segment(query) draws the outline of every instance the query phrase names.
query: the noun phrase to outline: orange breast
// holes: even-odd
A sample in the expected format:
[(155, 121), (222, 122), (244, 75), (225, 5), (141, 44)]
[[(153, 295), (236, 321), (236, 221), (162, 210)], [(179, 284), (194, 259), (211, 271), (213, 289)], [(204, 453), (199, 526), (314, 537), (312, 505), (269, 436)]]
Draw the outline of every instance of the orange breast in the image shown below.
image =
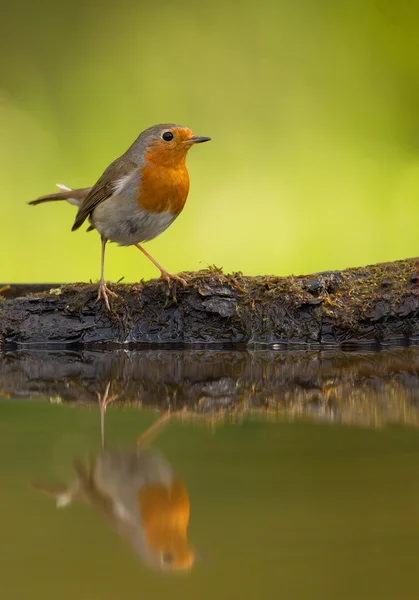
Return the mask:
[(166, 211), (171, 211), (174, 215), (178, 215), (182, 211), (188, 195), (189, 189), (189, 176), (184, 160), (183, 163), (173, 166), (166, 165), (146, 164), (142, 169), (141, 183), (137, 199), (141, 208), (154, 213), (158, 213)]
[(175, 480), (170, 487), (159, 484), (147, 484), (140, 490), (138, 498), (144, 529), (145, 536), (149, 547), (157, 553), (169, 552), (173, 558), (173, 568), (190, 568), (194, 560), (194, 554), (188, 543), (187, 533), (190, 511), (190, 505), (187, 490), (181, 481)]
[(159, 535), (164, 536), (164, 533), (170, 530), (175, 529), (183, 533), (186, 537), (186, 532), (188, 524), (190, 511), (190, 505), (187, 491), (183, 483), (176, 479), (170, 487), (167, 487), (162, 484), (150, 484), (143, 486), (139, 493), (138, 499), (144, 527), (149, 536), (152, 538), (154, 533), (158, 538)]

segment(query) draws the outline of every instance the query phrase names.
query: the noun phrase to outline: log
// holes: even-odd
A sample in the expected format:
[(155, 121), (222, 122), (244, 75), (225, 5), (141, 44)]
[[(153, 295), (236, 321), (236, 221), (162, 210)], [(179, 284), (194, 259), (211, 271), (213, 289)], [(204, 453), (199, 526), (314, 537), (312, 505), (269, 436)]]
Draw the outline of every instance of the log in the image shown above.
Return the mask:
[(162, 411), (170, 410), (177, 418), (231, 419), (238, 420), (250, 414), (254, 418), (307, 418), (312, 420), (372, 427), (393, 423), (419, 426), (419, 348), (389, 348), (381, 352), (344, 352), (340, 350), (300, 351), (198, 350), (173, 349), (93, 351), (87, 350), (15, 350), (0, 354), (0, 397), (33, 399), (46, 397), (51, 403), (83, 408), (97, 406), (107, 387), (113, 406), (156, 409)]
[(247, 277), (240, 273), (226, 274), (214, 267), (203, 271), (184, 274), (189, 284), (186, 288), (177, 282), (169, 285), (160, 279), (134, 284), (116, 284), (111, 287), (120, 297), (111, 299), (112, 312), (107, 311), (102, 301), (96, 303), (97, 286), (89, 284), (43, 285), (0, 285), (0, 347), (53, 344), (64, 346), (109, 344), (120, 345), (148, 343), (215, 344), (253, 345), (258, 344), (276, 344), (283, 346), (298, 344), (314, 347), (327, 345), (368, 344), (394, 344), (414, 342), (419, 339), (419, 291), (417, 258), (350, 269), (290, 277), (267, 276)]

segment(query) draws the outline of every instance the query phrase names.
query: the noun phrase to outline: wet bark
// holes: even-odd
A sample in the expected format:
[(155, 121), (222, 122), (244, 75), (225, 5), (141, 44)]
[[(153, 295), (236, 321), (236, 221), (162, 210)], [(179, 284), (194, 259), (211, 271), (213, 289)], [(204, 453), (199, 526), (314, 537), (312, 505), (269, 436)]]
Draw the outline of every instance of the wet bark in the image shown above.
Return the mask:
[(290, 418), (305, 417), (323, 421), (374, 426), (397, 422), (419, 426), (419, 348), (393, 348), (382, 352), (343, 352), (339, 350), (307, 351), (241, 351), (183, 350), (89, 351), (14, 350), (0, 355), (0, 398), (47, 398), (54, 403), (81, 407), (98, 405), (98, 398), (105, 398), (106, 389), (112, 406), (167, 410), (181, 418), (223, 415), (234, 418), (250, 414), (268, 418), (286, 416)]
[(416, 258), (358, 268), (300, 276), (281, 277), (273, 276), (246, 277), (238, 273), (227, 275), (216, 269), (187, 274), (188, 286), (156, 280), (136, 284), (110, 285), (120, 297), (111, 299), (112, 312), (107, 311), (102, 301), (96, 303), (97, 289), (96, 285), (78, 284), (66, 285), (48, 284), (0, 286), (0, 345), (7, 347), (41, 344), (60, 344), (64, 346), (93, 346), (99, 344), (177, 343), (186, 344), (277, 344), (284, 345), (301, 344), (313, 346), (356, 344), (386, 344), (411, 342), (419, 339), (419, 288)]

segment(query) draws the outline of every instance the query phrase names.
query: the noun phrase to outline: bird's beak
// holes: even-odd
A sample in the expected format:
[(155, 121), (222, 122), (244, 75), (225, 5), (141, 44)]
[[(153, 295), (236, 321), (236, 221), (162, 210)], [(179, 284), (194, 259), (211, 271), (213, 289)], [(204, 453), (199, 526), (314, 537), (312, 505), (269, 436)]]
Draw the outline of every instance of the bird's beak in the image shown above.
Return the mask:
[(189, 144), (201, 143), (206, 142), (211, 140), (211, 138), (209, 137), (197, 136), (193, 136), (187, 140)]

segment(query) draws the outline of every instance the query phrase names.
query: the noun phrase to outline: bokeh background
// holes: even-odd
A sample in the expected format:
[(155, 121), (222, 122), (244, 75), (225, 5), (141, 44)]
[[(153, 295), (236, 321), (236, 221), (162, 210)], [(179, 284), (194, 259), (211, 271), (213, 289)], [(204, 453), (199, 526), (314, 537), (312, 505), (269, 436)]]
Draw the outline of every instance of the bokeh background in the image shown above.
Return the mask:
[[(117, 2), (37, 0), (1, 0), (0, 41), (0, 159), (1, 193), (0, 282), (80, 281), (99, 278), (100, 244), (97, 233), (70, 232), (75, 209), (63, 202), (29, 208), (27, 200), (54, 190), (57, 182), (74, 187), (92, 185), (112, 159), (124, 152), (141, 130), (154, 123), (172, 121), (189, 126), (198, 134), (212, 136), (213, 142), (193, 149), (188, 158), (192, 187), (183, 215), (160, 237), (146, 247), (169, 271), (193, 270), (215, 264), (230, 272), (290, 274), (346, 267), (418, 255), (419, 239), (416, 208), (419, 191), (419, 1), (412, 0), (281, 0), (196, 2), (188, 0), (146, 2), (127, 0)], [(106, 278), (131, 281), (158, 276), (157, 271), (135, 248), (108, 248)]]

